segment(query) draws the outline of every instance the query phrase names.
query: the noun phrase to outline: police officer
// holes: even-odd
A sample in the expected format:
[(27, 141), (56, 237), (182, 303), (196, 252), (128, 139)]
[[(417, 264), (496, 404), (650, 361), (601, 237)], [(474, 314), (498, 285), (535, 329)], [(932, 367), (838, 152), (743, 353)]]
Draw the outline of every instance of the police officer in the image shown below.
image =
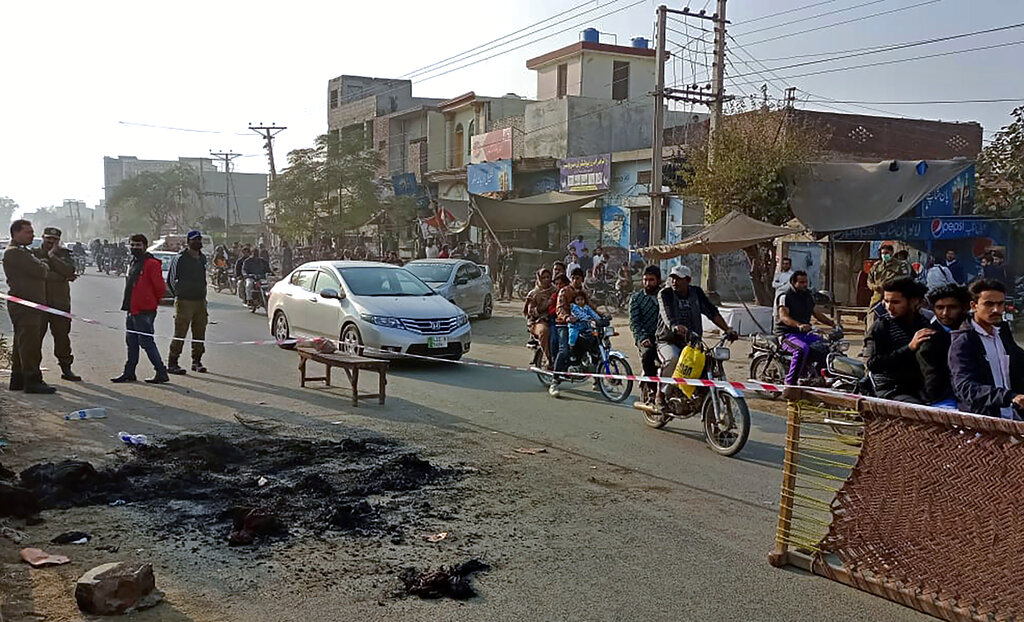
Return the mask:
[[(43, 234), (42, 246), (34, 251), (37, 257), (48, 264), (49, 270), (46, 280), (46, 305), (70, 313), (71, 305), (70, 282), (77, 278), (74, 261), (70, 251), (60, 245), (62, 231), (54, 227), (45, 227)], [(54, 354), (62, 371), (61, 378), (70, 381), (81, 381), (81, 377), (72, 371), (73, 356), (70, 338), (71, 322), (70, 318), (44, 313), (41, 331), (41, 341), (44, 337), (48, 328), (52, 336), (54, 344)]]
[[(27, 393), (52, 394), (57, 390), (43, 381), (40, 368), (43, 319), (44, 312), (10, 301), (7, 308), (14, 327), (11, 378), (9, 387), (11, 391), (23, 390)], [(30, 247), (34, 237), (34, 231), (30, 221), (19, 219), (10, 225), (11, 242), (5, 251), (2, 262), (8, 282), (10, 295), (41, 304), (46, 303), (46, 279), (49, 272), (48, 264), (35, 256)]]

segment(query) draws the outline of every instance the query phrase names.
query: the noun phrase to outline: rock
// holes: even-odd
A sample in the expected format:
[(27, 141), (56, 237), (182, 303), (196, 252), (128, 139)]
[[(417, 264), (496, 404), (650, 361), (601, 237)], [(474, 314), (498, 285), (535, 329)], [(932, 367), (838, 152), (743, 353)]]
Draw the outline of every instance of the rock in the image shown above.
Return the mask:
[(107, 615), (122, 614), (154, 606), (162, 599), (163, 594), (155, 588), (155, 580), (151, 564), (134, 565), (123, 562), (114, 562), (98, 566), (85, 573), (76, 583), (75, 596), (78, 606), (83, 612), (96, 615)]
[(37, 498), (31, 491), (23, 487), (0, 481), (0, 517), (12, 516), (18, 518), (26, 518), (39, 512), (40, 508)]

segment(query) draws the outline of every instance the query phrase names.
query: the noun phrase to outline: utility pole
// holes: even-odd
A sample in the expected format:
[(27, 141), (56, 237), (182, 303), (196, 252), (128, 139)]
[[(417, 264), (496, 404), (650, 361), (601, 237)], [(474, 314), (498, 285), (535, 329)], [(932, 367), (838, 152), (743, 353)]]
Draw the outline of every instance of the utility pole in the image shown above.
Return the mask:
[(785, 108), (788, 110), (794, 108), (795, 103), (795, 99), (796, 87), (788, 87), (785, 91)]
[(225, 181), (225, 244), (227, 243), (229, 235), (230, 215), (230, 178), (231, 162), (242, 154), (235, 153), (231, 151), (225, 152), (215, 152), (211, 150), (210, 154), (224, 163)]
[(712, 78), (712, 99), (709, 127), (709, 136), (708, 167), (713, 166), (714, 152), (714, 143), (715, 135), (720, 125), (724, 100), (725, 41), (726, 37), (726, 0), (717, 0), (717, 8), (714, 20), (715, 39), (713, 73)]
[(260, 135), (264, 140), (264, 149), (266, 150), (269, 164), (268, 189), (269, 191), (269, 184), (276, 180), (276, 169), (273, 151), (273, 138), (279, 133), (288, 128), (284, 126), (276, 126), (273, 122), (268, 126), (263, 125), (261, 121), (259, 125), (249, 124), (249, 129)]
[(656, 81), (654, 94), (651, 179), (649, 193), (651, 204), (649, 221), (649, 235), (648, 246), (653, 246), (662, 242), (662, 233), (661, 216), (664, 205), (664, 196), (662, 191), (663, 179), (664, 112), (665, 100), (666, 25), (667, 17), (667, 6), (661, 5), (657, 8)]

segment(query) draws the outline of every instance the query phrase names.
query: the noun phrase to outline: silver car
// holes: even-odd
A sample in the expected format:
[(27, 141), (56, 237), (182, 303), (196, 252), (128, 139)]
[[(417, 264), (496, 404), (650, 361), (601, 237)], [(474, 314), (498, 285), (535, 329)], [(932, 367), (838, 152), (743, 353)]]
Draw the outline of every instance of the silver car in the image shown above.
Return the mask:
[(433, 288), (437, 293), (454, 303), (468, 314), (479, 316), (482, 320), (491, 317), (493, 310), (493, 295), (491, 277), (486, 273), (486, 268), (464, 259), (422, 259), (409, 262), (404, 267)]
[(273, 286), (269, 295), (268, 312), (271, 334), (279, 340), (301, 337), (324, 337), (340, 340), (342, 352), (379, 357), (388, 357), (408, 354), (457, 360), (471, 348), (471, 330), (467, 314), (438, 294), (412, 273), (401, 267), (373, 262), (347, 261), (322, 261), (303, 264)]
[[(178, 253), (162, 251), (156, 251), (151, 253), (155, 258), (161, 262), (162, 276), (165, 283), (167, 282), (167, 278), (171, 262)], [(176, 299), (169, 286), (165, 292), (164, 296), (160, 302), (163, 303), (172, 302)]]

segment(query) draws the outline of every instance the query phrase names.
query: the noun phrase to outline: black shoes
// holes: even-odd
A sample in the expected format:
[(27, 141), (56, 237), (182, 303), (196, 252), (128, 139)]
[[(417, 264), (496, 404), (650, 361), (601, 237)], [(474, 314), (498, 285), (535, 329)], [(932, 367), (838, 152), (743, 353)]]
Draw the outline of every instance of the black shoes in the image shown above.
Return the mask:
[(35, 394), (53, 394), (56, 392), (56, 388), (47, 384), (40, 378), (34, 382), (26, 383), (24, 389), (24, 393)]
[(168, 374), (179, 375), (186, 375), (186, 370), (178, 365), (178, 363), (175, 359), (174, 361), (168, 361), (167, 372)]
[(132, 375), (123, 374), (119, 376), (110, 380), (110, 382), (119, 384), (124, 383), (133, 383), (137, 381), (137, 376)]
[(24, 377), (20, 374), (14, 374), (13, 372), (10, 379), (9, 388), (10, 391), (23, 391), (25, 385), (24, 381)]
[(192, 365), (192, 371), (199, 373), (207, 373), (208, 371), (206, 367), (199, 361), (195, 361)]
[(81, 381), (82, 379), (79, 375), (75, 374), (72, 370), (71, 364), (69, 363), (67, 364), (62, 364), (60, 365), (62, 372), (60, 377), (64, 380), (75, 382)]
[[(172, 373), (169, 368), (167, 372), (159, 373), (159, 372), (153, 377), (145, 380), (146, 383), (151, 384), (161, 384), (168, 383), (170, 380), (168, 373)], [(184, 370), (181, 372), (184, 373)]]

